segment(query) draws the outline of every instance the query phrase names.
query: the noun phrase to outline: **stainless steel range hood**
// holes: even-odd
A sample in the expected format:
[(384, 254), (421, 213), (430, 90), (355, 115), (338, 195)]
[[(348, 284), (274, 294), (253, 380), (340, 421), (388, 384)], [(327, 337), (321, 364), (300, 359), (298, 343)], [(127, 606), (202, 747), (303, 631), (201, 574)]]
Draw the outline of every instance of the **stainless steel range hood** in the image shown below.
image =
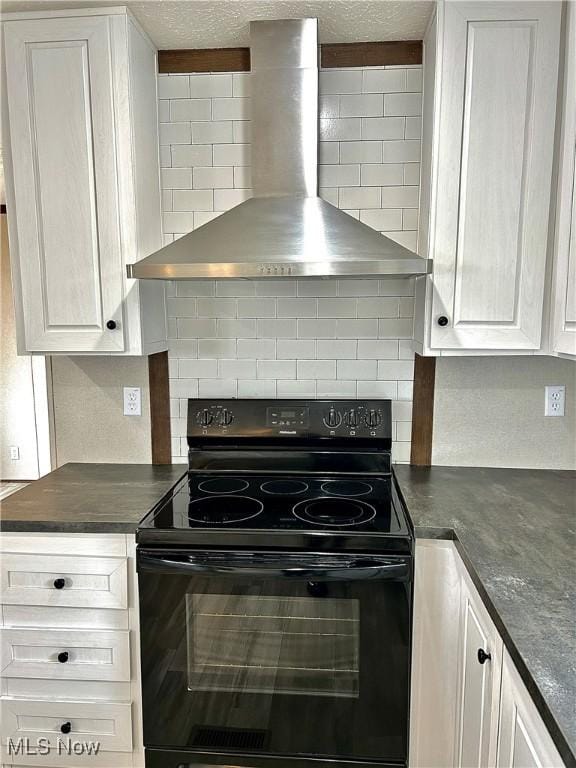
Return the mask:
[(153, 279), (210, 279), (219, 278), (406, 276), (429, 273), (432, 261), (424, 259), (321, 199), (317, 194), (318, 118), (318, 51), (316, 19), (251, 22), (252, 100), (252, 182), (254, 197), (128, 268), (129, 277)]

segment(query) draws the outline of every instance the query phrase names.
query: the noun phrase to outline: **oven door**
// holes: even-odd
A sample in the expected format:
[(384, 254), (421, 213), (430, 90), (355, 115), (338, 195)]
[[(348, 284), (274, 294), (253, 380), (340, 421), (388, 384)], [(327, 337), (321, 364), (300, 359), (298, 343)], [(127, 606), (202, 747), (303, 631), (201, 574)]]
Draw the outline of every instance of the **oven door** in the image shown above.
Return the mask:
[(198, 552), (139, 548), (138, 555), (143, 683), (144, 743), (151, 752), (146, 765), (172, 766), (166, 756), (153, 763), (155, 750), (167, 750), (180, 756), (174, 765), (211, 762), (210, 755), (267, 756), (344, 760), (404, 765), (407, 759), (412, 558), (408, 557), (369, 555), (224, 551)]

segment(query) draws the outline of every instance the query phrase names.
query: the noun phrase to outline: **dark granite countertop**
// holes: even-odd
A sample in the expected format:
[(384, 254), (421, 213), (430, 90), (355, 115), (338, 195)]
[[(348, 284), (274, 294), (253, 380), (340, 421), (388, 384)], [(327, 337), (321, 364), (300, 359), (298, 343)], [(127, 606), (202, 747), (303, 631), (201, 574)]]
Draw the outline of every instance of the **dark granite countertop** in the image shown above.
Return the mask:
[(134, 533), (139, 522), (162, 498), (186, 472), (187, 466), (183, 464), (167, 465), (135, 464), (95, 464), (69, 463), (21, 489), (0, 502), (0, 530), (8, 532), (123, 533)]
[(418, 468), (397, 464), (395, 473), (418, 538), (446, 538), (453, 539), (485, 603), (567, 766), (576, 765), (576, 472), (536, 470), (446, 467)]

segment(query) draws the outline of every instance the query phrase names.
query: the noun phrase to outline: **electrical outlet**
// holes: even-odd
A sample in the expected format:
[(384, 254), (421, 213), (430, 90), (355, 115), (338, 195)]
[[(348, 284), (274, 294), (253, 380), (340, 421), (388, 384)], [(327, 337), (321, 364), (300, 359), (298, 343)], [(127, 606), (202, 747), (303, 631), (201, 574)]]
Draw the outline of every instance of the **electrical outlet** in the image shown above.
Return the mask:
[(545, 387), (545, 416), (565, 416), (565, 385), (551, 385)]
[(10, 457), (11, 461), (19, 461), (20, 459), (20, 454), (19, 447), (17, 446), (10, 446), (9, 450), (10, 454)]
[(141, 387), (123, 387), (123, 396), (124, 408), (123, 412), (125, 416), (141, 416)]

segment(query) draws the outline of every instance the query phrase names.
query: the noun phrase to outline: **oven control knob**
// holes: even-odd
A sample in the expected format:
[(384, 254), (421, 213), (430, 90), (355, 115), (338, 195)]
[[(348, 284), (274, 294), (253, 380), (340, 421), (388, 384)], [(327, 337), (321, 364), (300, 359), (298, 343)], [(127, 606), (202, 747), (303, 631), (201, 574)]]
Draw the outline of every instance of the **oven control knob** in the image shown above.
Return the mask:
[(211, 412), (207, 409), (202, 409), (204, 410), (198, 412), (196, 416), (196, 421), (200, 426), (207, 427), (211, 424), (213, 420), (213, 416)]
[(227, 409), (223, 409), (220, 414), (218, 418), (219, 425), (223, 427), (229, 426), (233, 422), (234, 418), (233, 414)]
[(374, 410), (369, 410), (366, 414), (365, 419), (366, 425), (370, 428), (374, 428), (378, 427), (381, 423), (382, 419), (381, 412)]
[(342, 414), (333, 407), (331, 407), (327, 413), (324, 418), (324, 424), (331, 429), (336, 428), (342, 423)]
[(345, 413), (344, 417), (344, 421), (345, 425), (351, 428), (355, 428), (358, 426), (359, 420), (358, 414), (355, 409), (351, 409)]

